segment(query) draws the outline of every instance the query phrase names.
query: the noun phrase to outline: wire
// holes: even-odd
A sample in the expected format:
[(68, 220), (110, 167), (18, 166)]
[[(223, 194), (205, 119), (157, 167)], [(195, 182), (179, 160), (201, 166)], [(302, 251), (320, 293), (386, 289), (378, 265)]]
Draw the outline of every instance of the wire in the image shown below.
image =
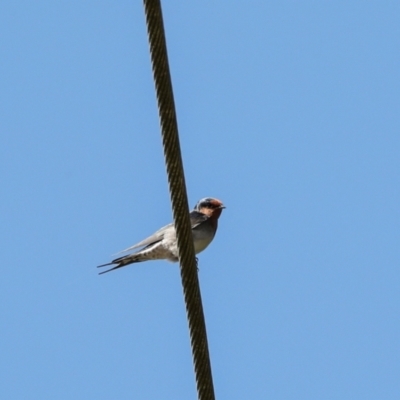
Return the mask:
[(144, 0), (144, 4), (151, 55), (153, 73), (158, 103), (163, 146), (175, 227), (176, 228), (178, 249), (181, 268), (181, 276), (190, 334), (193, 360), (199, 400), (215, 400), (204, 316), (199, 283), (189, 215), (185, 181), (179, 139), (177, 122), (166, 45), (160, 0)]

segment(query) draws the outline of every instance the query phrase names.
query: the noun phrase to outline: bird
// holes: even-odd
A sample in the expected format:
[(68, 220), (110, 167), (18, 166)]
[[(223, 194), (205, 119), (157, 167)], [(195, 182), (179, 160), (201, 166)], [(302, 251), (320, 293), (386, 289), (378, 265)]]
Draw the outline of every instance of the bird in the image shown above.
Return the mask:
[[(167, 260), (171, 262), (175, 262), (179, 261), (175, 225), (171, 223), (163, 227), (147, 238), (119, 253), (129, 252), (135, 249), (142, 247), (142, 249), (134, 253), (117, 258), (106, 264), (99, 265), (98, 268), (109, 266), (113, 267), (99, 273), (100, 275), (126, 266), (135, 263), (152, 260)], [(218, 225), (218, 220), (225, 206), (220, 200), (211, 197), (207, 197), (198, 201), (194, 208), (190, 213), (190, 218), (195, 254), (197, 254), (205, 250), (212, 241), (216, 233)]]

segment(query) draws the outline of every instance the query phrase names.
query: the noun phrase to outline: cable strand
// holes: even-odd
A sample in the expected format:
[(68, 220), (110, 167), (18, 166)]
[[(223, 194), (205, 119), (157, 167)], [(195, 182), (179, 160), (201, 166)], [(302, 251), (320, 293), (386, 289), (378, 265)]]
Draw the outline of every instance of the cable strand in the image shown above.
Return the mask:
[(175, 227), (177, 234), (177, 240), (182, 284), (189, 327), (198, 396), (199, 400), (211, 400), (215, 399), (204, 316), (199, 283), (189, 215), (186, 188), (180, 147), (176, 114), (167, 53), (160, 0), (144, 0), (144, 4), (155, 88), (157, 96), (163, 146)]

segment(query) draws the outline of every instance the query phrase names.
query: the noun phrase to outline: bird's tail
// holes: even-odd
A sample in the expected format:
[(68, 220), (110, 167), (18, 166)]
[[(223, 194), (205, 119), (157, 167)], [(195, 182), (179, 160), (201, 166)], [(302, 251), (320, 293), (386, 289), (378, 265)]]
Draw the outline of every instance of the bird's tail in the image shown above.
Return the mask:
[(131, 255), (124, 256), (113, 260), (112, 262), (100, 265), (96, 268), (106, 267), (105, 266), (115, 265), (114, 267), (104, 271), (100, 272), (99, 275), (102, 274), (109, 272), (122, 267), (126, 266), (130, 264), (139, 262), (144, 261), (138, 254), (133, 254)]

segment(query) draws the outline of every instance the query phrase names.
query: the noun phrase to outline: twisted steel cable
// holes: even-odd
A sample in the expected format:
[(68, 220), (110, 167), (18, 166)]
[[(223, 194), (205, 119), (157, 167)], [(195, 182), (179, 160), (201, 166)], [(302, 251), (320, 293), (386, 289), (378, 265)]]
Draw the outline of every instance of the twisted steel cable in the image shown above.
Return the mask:
[(199, 400), (215, 400), (204, 315), (197, 272), (197, 266), (193, 244), (184, 174), (178, 133), (178, 129), (170, 74), (167, 53), (162, 14), (160, 0), (144, 0), (144, 4), (149, 41), (153, 73), (158, 103), (163, 145), (173, 213), (174, 222), (177, 234), (177, 240), (181, 270), (181, 276), (191, 340), (192, 352)]

